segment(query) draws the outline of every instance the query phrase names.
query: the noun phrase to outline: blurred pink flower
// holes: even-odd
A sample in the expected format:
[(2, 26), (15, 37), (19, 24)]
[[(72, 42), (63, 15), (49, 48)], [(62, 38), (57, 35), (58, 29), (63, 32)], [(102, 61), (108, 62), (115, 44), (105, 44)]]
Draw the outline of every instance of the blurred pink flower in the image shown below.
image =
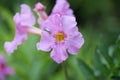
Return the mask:
[(16, 25), (16, 33), (13, 41), (9, 42), (5, 42), (4, 46), (7, 53), (10, 54), (14, 52), (14, 50), (16, 50), (18, 45), (23, 44), (21, 43), (27, 39), (27, 33), (32, 33), (37, 32), (39, 35), (40, 31), (35, 31), (37, 30), (33, 25), (35, 24), (35, 20), (34, 16), (31, 11), (29, 6), (25, 4), (22, 4), (21, 7), (21, 12), (20, 13), (16, 13), (16, 15), (14, 17), (14, 21)]
[(13, 75), (14, 74), (14, 70), (12, 68), (8, 67), (5, 59), (3, 55), (0, 53), (0, 80), (5, 80), (6, 79), (6, 75)]

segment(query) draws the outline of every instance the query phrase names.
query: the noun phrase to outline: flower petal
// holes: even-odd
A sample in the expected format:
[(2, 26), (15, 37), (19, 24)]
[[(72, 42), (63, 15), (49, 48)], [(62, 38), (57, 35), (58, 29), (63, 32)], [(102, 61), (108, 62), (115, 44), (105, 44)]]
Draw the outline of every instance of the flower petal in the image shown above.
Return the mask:
[(51, 49), (52, 42), (50, 34), (47, 32), (42, 32), (41, 39), (39, 43), (37, 43), (37, 49), (40, 50), (46, 51), (50, 51)]
[(53, 60), (58, 63), (62, 63), (64, 61), (68, 58), (68, 54), (67, 54), (65, 46), (61, 44), (56, 44), (58, 45), (55, 45), (51, 53), (51, 55), (50, 55)]
[(84, 41), (84, 40), (81, 33), (78, 32), (78, 34), (73, 36), (73, 37), (69, 39), (68, 44), (69, 44), (68, 48), (68, 52), (72, 54), (77, 54), (82, 45), (83, 45)]
[(27, 40), (27, 34), (22, 31), (17, 29), (16, 32), (14, 39), (12, 42), (5, 42), (4, 47), (6, 51), (9, 55), (15, 51), (13, 50), (16, 50), (18, 45), (22, 44), (23, 41)]
[(77, 23), (75, 19), (75, 17), (71, 16), (62, 16), (62, 21), (63, 27), (62, 25), (63, 31), (67, 34), (69, 34), (72, 29), (76, 27)]
[(13, 18), (13, 19), (15, 23), (15, 24), (19, 24), (21, 20), (20, 15), (19, 13), (16, 13), (14, 17)]
[(21, 14), (27, 14), (31, 13), (31, 10), (29, 6), (25, 4), (23, 4), (19, 7), (21, 7)]
[(14, 52), (14, 50), (18, 49), (17, 48), (16, 44), (13, 42), (5, 42), (4, 47), (8, 55), (9, 53), (9, 55)]
[(73, 16), (73, 13), (72, 9), (68, 8), (70, 7), (69, 3), (65, 0), (56, 0), (56, 4), (53, 9), (52, 13), (59, 13), (61, 15), (66, 15)]
[(20, 14), (21, 21), (21, 25), (23, 25), (27, 26), (25, 25), (30, 26), (35, 24), (35, 19), (34, 15), (33, 15), (31, 10), (29, 6), (25, 4), (22, 4), (21, 7), (21, 16)]
[(52, 14), (52, 16), (51, 14), (45, 22), (44, 25), (43, 25), (45, 29), (53, 33), (55, 33), (61, 30), (61, 25), (62, 27), (60, 15), (58, 14)]

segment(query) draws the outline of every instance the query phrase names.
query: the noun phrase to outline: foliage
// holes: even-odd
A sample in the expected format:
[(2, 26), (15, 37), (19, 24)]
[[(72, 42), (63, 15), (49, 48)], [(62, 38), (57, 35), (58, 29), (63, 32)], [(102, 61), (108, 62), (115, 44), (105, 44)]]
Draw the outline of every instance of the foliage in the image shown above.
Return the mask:
[(80, 69), (86, 77), (86, 80), (119, 80), (120, 78), (120, 69), (119, 71), (120, 65), (120, 59), (119, 61), (120, 57), (119, 55), (120, 51), (120, 39), (119, 37), (115, 44), (109, 45), (111, 44), (107, 44), (107, 39), (105, 42), (105, 37), (103, 40), (102, 38), (100, 42), (97, 46), (95, 50), (95, 52), (92, 66), (91, 67), (89, 66), (83, 61), (79, 59), (78, 60), (78, 64), (79, 62)]

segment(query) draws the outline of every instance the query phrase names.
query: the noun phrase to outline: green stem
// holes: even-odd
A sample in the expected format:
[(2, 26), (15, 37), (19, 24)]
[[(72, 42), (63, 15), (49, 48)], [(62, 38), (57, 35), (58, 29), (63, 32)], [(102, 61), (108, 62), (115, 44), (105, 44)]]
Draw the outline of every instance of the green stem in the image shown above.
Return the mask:
[(67, 70), (64, 62), (63, 61), (62, 66), (64, 73), (65, 77), (65, 80), (69, 80)]

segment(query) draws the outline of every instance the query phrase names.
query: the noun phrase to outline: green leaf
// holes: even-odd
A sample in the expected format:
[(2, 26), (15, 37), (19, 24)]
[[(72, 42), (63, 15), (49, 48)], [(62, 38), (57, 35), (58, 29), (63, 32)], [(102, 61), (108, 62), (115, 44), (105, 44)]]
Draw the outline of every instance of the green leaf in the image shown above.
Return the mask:
[[(102, 76), (102, 79), (109, 80), (111, 75), (112, 75), (113, 71), (114, 71), (115, 63), (114, 64), (115, 59), (113, 57), (113, 51), (110, 52), (111, 43), (109, 43), (109, 39), (106, 39), (106, 38), (102, 36), (101, 38), (100, 36), (100, 41), (97, 46), (95, 51), (94, 60), (93, 58), (94, 63), (93, 66), (95, 71), (95, 75), (96, 75), (101, 78)], [(114, 50), (114, 47), (111, 48)]]
[(115, 50), (115, 54), (116, 60), (119, 66), (120, 64), (120, 38), (118, 38), (117, 42), (116, 40)]
[(97, 80), (97, 79), (94, 75), (94, 71), (83, 61), (79, 59), (78, 60), (78, 64), (80, 68), (81, 72), (82, 71), (86, 78), (86, 80)]
[(111, 56), (110, 56), (108, 51), (110, 44), (106, 42), (110, 41), (108, 40), (110, 39), (106, 39), (103, 37), (100, 38), (100, 43), (98, 44), (96, 50), (97, 48), (97, 53), (99, 54), (102, 59), (100, 59), (104, 61), (102, 61), (107, 67), (108, 68), (112, 68), (114, 65), (114, 61)]
[(94, 57), (94, 62), (93, 66), (95, 71), (95, 75), (96, 75), (100, 77), (102, 76), (104, 79), (107, 78), (110, 72), (110, 71), (105, 64), (106, 63), (103, 57), (96, 48), (96, 51)]

